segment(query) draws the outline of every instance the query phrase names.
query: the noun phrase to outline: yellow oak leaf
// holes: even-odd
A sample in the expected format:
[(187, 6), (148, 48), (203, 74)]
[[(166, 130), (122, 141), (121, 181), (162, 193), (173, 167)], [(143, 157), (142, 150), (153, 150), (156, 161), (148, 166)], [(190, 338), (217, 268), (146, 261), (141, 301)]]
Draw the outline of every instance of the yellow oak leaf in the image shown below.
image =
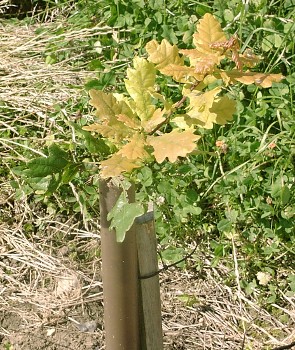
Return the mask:
[(113, 142), (117, 143), (126, 138), (130, 136), (131, 131), (129, 126), (119, 120), (118, 120), (117, 116), (121, 114), (127, 117), (132, 120), (136, 118), (128, 105), (123, 101), (118, 101), (112, 94), (108, 94), (98, 90), (90, 90), (89, 94), (91, 97), (90, 104), (96, 108), (96, 115), (98, 119), (98, 122), (92, 125), (83, 127), (83, 129), (88, 131), (100, 133), (103, 136), (112, 139)]
[(211, 108), (210, 107), (210, 112), (216, 114), (216, 118), (215, 123), (222, 125), (226, 124), (228, 120), (229, 121), (232, 120), (234, 114), (236, 110), (236, 102), (228, 97), (227, 96), (223, 96), (217, 100), (215, 100)]
[[(195, 66), (195, 71), (197, 72), (202, 71), (202, 66), (204, 65), (208, 65), (210, 66), (210, 70), (208, 70), (208, 72), (212, 72), (215, 65), (218, 65), (223, 57), (225, 56), (217, 54), (216, 56), (216, 53), (211, 53), (211, 54), (207, 52), (205, 53), (201, 52), (196, 49), (190, 49), (186, 50), (180, 50), (180, 54), (181, 53), (185, 56), (187, 56), (190, 60), (190, 64), (191, 66)], [(206, 72), (207, 74), (207, 69)]]
[(197, 26), (197, 32), (193, 36), (193, 42), (196, 48), (200, 52), (209, 54), (213, 54), (215, 53), (221, 55), (223, 51), (223, 48), (218, 49), (214, 48), (214, 51), (210, 46), (210, 44), (218, 42), (222, 42), (226, 41), (226, 37), (219, 23), (212, 14), (206, 13), (203, 17), (199, 22)]
[(150, 90), (153, 91), (155, 83), (156, 73), (154, 65), (143, 58), (135, 57), (133, 61), (134, 68), (127, 68), (127, 79), (125, 79), (125, 85), (128, 92), (131, 97), (134, 101), (134, 103), (129, 105), (133, 107), (133, 110), (138, 116), (141, 120), (147, 120), (153, 115), (155, 108), (151, 101), (151, 97)]
[(164, 115), (166, 111), (165, 109), (163, 110), (162, 111), (159, 107), (154, 113), (152, 117), (149, 120), (145, 121), (142, 122), (142, 126), (145, 132), (149, 133), (153, 131), (156, 127), (165, 121)]
[(196, 123), (195, 124), (195, 119), (194, 119), (189, 116), (185, 114), (183, 115), (178, 115), (171, 120), (172, 123), (176, 125), (179, 129), (187, 130), (192, 128)]
[(216, 73), (216, 77), (219, 73), (221, 79), (222, 79), (226, 87), (231, 83), (232, 83), (231, 79), (227, 74), (227, 73), (223, 71), (220, 71)]
[(241, 72), (237, 70), (234, 70), (225, 72), (225, 74), (230, 78), (230, 82), (233, 82), (238, 81), (242, 83), (247, 85), (254, 84), (263, 88), (267, 88), (271, 87), (273, 82), (279, 82), (285, 77), (281, 74), (268, 74), (252, 72), (246, 71), (248, 72)]
[(214, 68), (217, 62), (216, 61), (218, 60), (211, 59), (212, 57), (212, 55), (208, 56), (210, 57), (204, 58), (204, 59), (197, 62), (196, 61), (195, 68), (195, 72), (199, 74), (205, 75), (210, 74), (214, 71)]
[(130, 117), (124, 114), (119, 114), (115, 117), (117, 117), (117, 120), (123, 123), (130, 128), (135, 130), (140, 128), (140, 124), (139, 120), (134, 118), (130, 118)]
[(222, 89), (222, 88), (218, 86), (211, 90), (209, 90), (205, 92), (191, 92), (190, 90), (187, 96), (190, 100), (189, 108), (190, 110), (197, 109), (198, 111), (202, 111), (202, 110), (211, 108), (214, 101), (215, 97)]
[(132, 129), (126, 127), (124, 128), (122, 127), (122, 123), (116, 123), (118, 124), (113, 123), (110, 127), (110, 125), (99, 124), (95, 123), (91, 125), (83, 127), (83, 131), (84, 130), (98, 133), (104, 137), (107, 138), (115, 144), (120, 144), (121, 141), (131, 136), (133, 132)]
[(183, 66), (185, 65), (182, 66), (174, 64), (169, 64), (161, 69), (161, 73), (166, 74), (164, 75), (172, 76), (175, 81), (182, 82), (186, 82), (188, 77), (191, 76), (197, 76), (198, 79), (199, 77), (195, 72), (193, 67)]
[(189, 58), (195, 60), (199, 60), (204, 58), (205, 54), (201, 52), (196, 49), (182, 49), (178, 52)]
[(178, 157), (185, 157), (194, 150), (196, 146), (195, 142), (201, 137), (194, 134), (193, 129), (182, 131), (178, 129), (174, 129), (172, 132), (158, 136), (149, 136), (147, 139), (147, 143), (153, 147), (154, 151), (153, 153), (157, 162), (161, 163), (167, 158), (172, 162), (176, 161)]
[(102, 178), (106, 178), (113, 177), (117, 176), (124, 172), (129, 172), (136, 168), (140, 167), (141, 165), (140, 163), (134, 160), (131, 160), (121, 155), (122, 154), (114, 153), (109, 159), (102, 161), (101, 162), (101, 170), (100, 174)]
[(243, 54), (239, 54), (242, 64), (250, 68), (252, 68), (256, 66), (261, 60), (262, 59), (261, 57), (254, 54), (251, 49), (247, 48), (244, 52)]
[(134, 117), (133, 113), (129, 106), (123, 100), (119, 101), (111, 94), (98, 90), (90, 90), (89, 92), (91, 99), (89, 103), (96, 108), (96, 115), (101, 122), (106, 120), (112, 122), (113, 119), (117, 120), (115, 115), (122, 114)]
[(200, 127), (207, 129), (212, 129), (214, 124), (215, 122), (216, 124), (216, 114), (211, 112), (210, 109), (205, 109), (205, 110), (201, 112), (195, 111), (193, 116), (195, 120), (195, 124), (199, 126)]
[(204, 128), (209, 129), (213, 128), (213, 123), (216, 123), (216, 119), (217, 115), (210, 110), (213, 104), (215, 98), (217, 94), (221, 91), (221, 87), (217, 87), (213, 89), (206, 92), (197, 94), (193, 92), (188, 95), (190, 102), (189, 107), (188, 105), (189, 110), (188, 115), (193, 118), (198, 120), (198, 124)]
[(137, 133), (129, 140), (131, 141), (126, 144), (116, 153), (122, 155), (122, 157), (125, 157), (131, 160), (143, 160), (149, 157), (148, 153), (145, 149), (146, 143), (144, 137), (144, 135)]
[(203, 82), (205, 87), (206, 86), (207, 88), (207, 86), (216, 82), (217, 78), (213, 75), (208, 75), (204, 78)]
[[(188, 84), (183, 85), (182, 91), (182, 95), (184, 96), (188, 96), (193, 90), (195, 93), (203, 91), (203, 89), (205, 89), (207, 85), (203, 83), (205, 82), (206, 77), (203, 81), (199, 82), (198, 81), (196, 85), (196, 82), (186, 83)], [(176, 105), (177, 107), (177, 103), (173, 105)]]
[[(83, 129), (84, 130), (91, 132), (95, 132), (101, 134), (103, 136), (108, 137), (110, 132), (111, 135), (112, 131), (111, 128), (105, 125), (95, 123), (87, 126), (84, 126)], [(103, 135), (104, 134), (106, 135)]]
[(184, 65), (184, 60), (179, 54), (177, 46), (173, 45), (172, 45), (165, 39), (164, 38), (160, 44), (155, 40), (153, 40), (147, 43), (146, 47), (145, 47), (148, 54), (148, 60), (156, 65), (156, 68), (160, 70), (164, 67), (170, 64), (180, 65)]

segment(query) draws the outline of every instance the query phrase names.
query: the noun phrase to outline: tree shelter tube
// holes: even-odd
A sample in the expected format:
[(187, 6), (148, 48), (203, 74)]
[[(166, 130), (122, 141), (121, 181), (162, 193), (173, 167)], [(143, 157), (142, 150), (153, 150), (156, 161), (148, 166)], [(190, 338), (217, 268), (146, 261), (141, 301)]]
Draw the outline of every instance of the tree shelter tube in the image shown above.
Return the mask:
[[(100, 180), (100, 205), (101, 227), (101, 244), (102, 266), (103, 295), (104, 301), (104, 318), (106, 338), (106, 350), (140, 350), (139, 303), (138, 267), (135, 225), (134, 224), (127, 233), (124, 241), (120, 243), (116, 241), (116, 236), (115, 231), (109, 229), (110, 224), (106, 217), (116, 203), (122, 191), (121, 189), (110, 180)], [(135, 202), (135, 191), (133, 185), (128, 191), (128, 197), (130, 202)]]

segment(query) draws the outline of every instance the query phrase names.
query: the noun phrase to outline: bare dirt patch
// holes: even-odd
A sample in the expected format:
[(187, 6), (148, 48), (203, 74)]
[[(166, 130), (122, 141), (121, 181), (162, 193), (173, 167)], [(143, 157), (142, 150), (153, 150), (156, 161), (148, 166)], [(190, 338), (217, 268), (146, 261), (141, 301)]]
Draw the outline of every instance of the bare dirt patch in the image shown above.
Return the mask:
[[(0, 230), (1, 247), (0, 262), (0, 325), (1, 343), (3, 348), (14, 349), (30, 349), (34, 350), (47, 349), (101, 349), (103, 344), (102, 319), (103, 310), (102, 301), (102, 288), (99, 271), (101, 261), (93, 259), (93, 268), (81, 269), (69, 256), (69, 251), (61, 247), (45, 252), (46, 239), (42, 239), (42, 244), (37, 241), (37, 237), (29, 239), (18, 229), (10, 229), (5, 225), (1, 225)], [(92, 238), (88, 240), (84, 249), (98, 249), (98, 239), (94, 242), (95, 234)], [(65, 254), (61, 257), (61, 251)]]
[(65, 325), (61, 324), (48, 325), (37, 329), (14, 329), (19, 322), (19, 318), (14, 315), (5, 314), (5, 322), (3, 322), (3, 327), (7, 323), (9, 334), (8, 336), (3, 336), (1, 344), (5, 347), (5, 345), (11, 344), (15, 350), (28, 349), (36, 350), (55, 349), (57, 350), (62, 349), (76, 350), (83, 349), (100, 349), (102, 335), (97, 331), (91, 333), (89, 332), (81, 332), (72, 324)]

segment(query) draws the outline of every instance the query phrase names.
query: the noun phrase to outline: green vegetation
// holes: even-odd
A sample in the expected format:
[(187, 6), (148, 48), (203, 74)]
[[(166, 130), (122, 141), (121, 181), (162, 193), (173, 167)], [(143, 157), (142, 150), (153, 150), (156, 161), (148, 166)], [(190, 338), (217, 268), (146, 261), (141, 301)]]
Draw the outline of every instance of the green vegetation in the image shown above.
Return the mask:
[[(88, 221), (98, 216), (98, 164), (111, 147), (82, 129), (92, 119), (87, 90), (102, 89), (106, 91), (124, 92), (123, 78), (135, 54), (145, 55), (144, 47), (152, 38), (160, 42), (164, 38), (181, 48), (191, 46), (197, 20), (207, 12), (216, 16), (230, 38), (236, 32), (241, 41), (241, 52), (248, 48), (264, 59), (254, 70), (271, 73), (282, 73), (286, 78), (268, 89), (261, 89), (254, 85), (230, 87), (230, 93), (239, 103), (232, 125), (215, 125), (212, 131), (203, 129), (198, 153), (189, 160), (182, 159), (173, 164), (166, 162), (138, 170), (138, 201), (146, 202), (152, 199), (157, 205), (157, 231), (164, 261), (175, 262), (186, 254), (188, 246), (202, 236), (202, 255), (195, 254), (189, 262), (192, 268), (202, 271), (203, 258), (210, 259), (212, 267), (225, 266), (228, 272), (226, 283), (258, 298), (264, 306), (271, 310), (274, 303), (284, 305), (285, 298), (295, 296), (295, 122), (294, 109), (295, 83), (294, 61), (295, 0), (277, 1), (255, 0), (247, 2), (239, 1), (205, 1), (165, 0), (109, 1), (80, 0), (76, 1), (45, 1), (46, 5), (37, 15), (23, 19), (28, 24), (35, 24), (35, 33), (40, 37), (42, 60), (50, 67), (65, 67), (75, 74), (82, 71), (90, 72), (84, 85), (64, 79), (64, 85), (79, 93), (79, 97), (58, 100), (47, 110), (45, 119), (31, 111), (19, 110), (7, 100), (0, 96), (0, 137), (3, 166), (0, 170), (1, 182), (9, 182), (16, 191), (15, 200), (25, 197), (32, 207), (42, 206), (50, 215), (65, 215), (74, 214), (87, 225)], [(169, 78), (161, 78), (157, 82), (168, 98), (177, 102), (180, 98), (180, 91), (172, 89), (174, 82)], [(62, 18), (61, 27), (43, 23), (49, 17)], [(28, 46), (25, 57), (33, 57), (37, 53)], [(44, 88), (40, 85), (31, 85), (36, 94)], [(54, 80), (48, 79), (45, 83), (57, 90)], [(2, 211), (0, 220), (12, 222)], [(42, 154), (47, 155), (45, 168), (42, 159), (38, 158)], [(49, 160), (57, 157), (59, 162), (50, 164)], [(19, 87), (27, 85), (24, 81), (19, 83)]]

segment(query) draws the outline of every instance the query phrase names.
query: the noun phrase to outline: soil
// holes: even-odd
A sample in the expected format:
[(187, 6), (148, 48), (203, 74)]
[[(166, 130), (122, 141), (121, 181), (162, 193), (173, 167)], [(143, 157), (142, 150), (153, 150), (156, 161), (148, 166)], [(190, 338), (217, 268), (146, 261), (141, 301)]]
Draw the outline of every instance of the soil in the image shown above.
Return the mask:
[[(43, 325), (34, 326), (34, 324), (28, 324), (28, 313), (34, 314), (37, 310), (31, 309), (30, 305), (24, 305), (19, 307), (16, 312), (6, 312), (1, 316), (0, 323), (0, 348), (10, 350), (60, 350), (64, 349), (71, 350), (96, 350), (103, 349), (103, 315), (102, 317), (103, 308), (101, 302), (97, 301), (83, 306), (75, 306), (61, 311), (59, 316), (50, 315), (38, 315), (43, 321)], [(7, 335), (1, 333), (1, 328)], [(27, 319), (25, 321), (22, 315)]]
[[(59, 326), (52, 328), (23, 331), (15, 331), (11, 332), (10, 336), (2, 338), (2, 345), (7, 348), (8, 344), (12, 344), (11, 349), (18, 350), (32, 349), (33, 350), (43, 350), (47, 349), (54, 350), (68, 349), (71, 350), (90, 349), (97, 350), (102, 348), (99, 345), (101, 342), (99, 334), (95, 333), (91, 334), (79, 332), (75, 327), (69, 325), (66, 327)], [(7, 315), (7, 321), (12, 325), (18, 323), (18, 320), (12, 315)]]
[[(176, 269), (171, 271), (167, 271), (161, 277), (162, 313), (162, 321), (164, 337), (164, 350), (205, 350), (228, 349), (232, 350), (251, 349), (273, 349), (270, 345), (275, 340), (273, 336), (279, 332), (277, 321), (256, 305), (253, 309), (245, 308), (237, 299), (230, 289), (216, 283), (209, 277), (207, 281), (199, 278), (195, 273)], [(38, 315), (43, 324), (36, 327), (33, 323), (38, 309), (24, 304), (18, 307), (12, 312), (5, 312), (0, 318), (0, 348), (7, 350), (104, 350), (103, 309), (101, 299), (87, 304), (87, 300), (82, 304), (64, 308), (58, 315), (52, 311), (46, 315)], [(292, 326), (289, 322), (289, 329), (283, 329), (292, 336)], [(31, 315), (31, 325), (27, 315)], [(263, 333), (270, 334), (266, 338)], [(246, 344), (252, 347), (242, 347)], [(254, 325), (255, 322), (261, 326)]]

